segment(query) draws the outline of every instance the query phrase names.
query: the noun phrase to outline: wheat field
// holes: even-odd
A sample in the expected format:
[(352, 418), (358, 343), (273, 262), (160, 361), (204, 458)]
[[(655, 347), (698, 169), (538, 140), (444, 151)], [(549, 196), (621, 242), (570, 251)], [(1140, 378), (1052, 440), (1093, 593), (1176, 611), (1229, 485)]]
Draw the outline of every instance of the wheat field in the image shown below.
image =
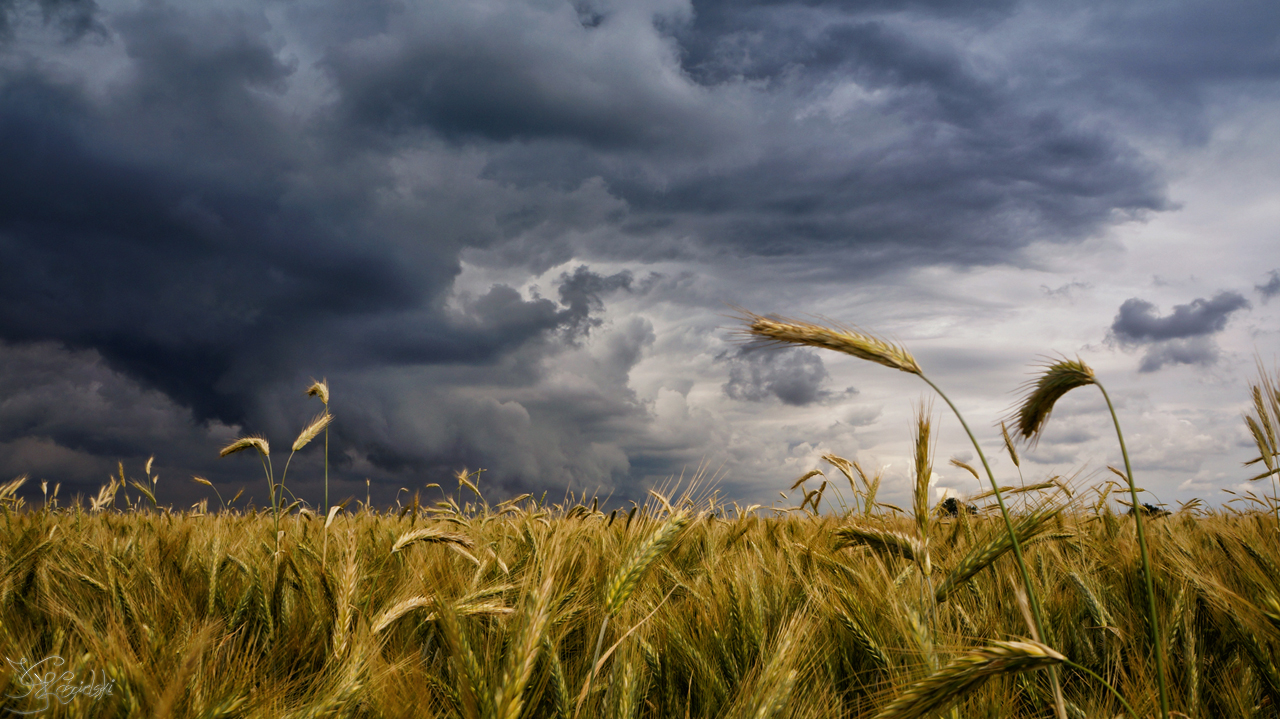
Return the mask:
[[(477, 495), (397, 512), (337, 512), (326, 532), (324, 517), (305, 512), (283, 517), (278, 554), (270, 513), (232, 510), (214, 514), (162, 511), (5, 510), (0, 535), (0, 653), (13, 660), (59, 655), (64, 671), (111, 681), (111, 693), (52, 702), (40, 715), (228, 717), (860, 717), (885, 716), (1034, 717), (1054, 714), (1045, 665), (1060, 667), (1066, 711), (1072, 717), (1155, 716), (1159, 709), (1133, 518), (1113, 512), (1104, 491), (1068, 497), (1057, 487), (1025, 493), (1025, 511), (1016, 512), (1035, 591), (1042, 597), (1047, 636), (1034, 640), (1010, 554), (997, 552), (1004, 525), (989, 513), (943, 517), (934, 507), (926, 538), (918, 538), (916, 519), (876, 505), (855, 516), (796, 511), (768, 519), (689, 493), (606, 514), (579, 500), (549, 506), (531, 498), (490, 507)], [(1265, 511), (1206, 511), (1192, 507), (1148, 523), (1172, 710), (1194, 717), (1270, 717), (1280, 709), (1280, 559), (1273, 516)], [(0, 690), (6, 710), (30, 711), (32, 695), (9, 671)], [(929, 553), (929, 577), (906, 541)]]
[[(484, 719), (1051, 717), (1280, 717), (1280, 466), (1280, 385), (1261, 366), (1246, 424), (1258, 448), (1254, 479), (1274, 491), (1244, 494), (1216, 509), (1194, 499), (1171, 513), (1141, 504), (1118, 418), (1111, 410), (1126, 467), (1085, 485), (1053, 476), (1017, 486), (999, 486), (979, 443), (972, 439), (992, 489), (961, 501), (930, 502), (934, 416), (922, 406), (916, 420), (913, 499), (906, 510), (878, 500), (882, 474), (835, 455), (789, 484), (798, 504), (778, 510), (722, 502), (703, 477), (650, 492), (645, 502), (603, 511), (597, 497), (568, 496), (556, 504), (527, 494), (490, 505), (478, 487), (478, 472), (459, 471), (456, 491), (393, 509), (328, 504), (318, 511), (296, 497), (286, 506), (288, 459), (277, 479), (266, 438), (245, 436), (220, 454), (258, 453), (268, 484), (271, 508), (235, 507), (239, 494), (211, 513), (205, 501), (185, 512), (161, 506), (149, 460), (144, 481), (114, 476), (90, 501), (59, 507), (55, 493), (37, 508), (17, 496), (24, 477), (0, 486), (0, 708), (29, 715), (65, 717), (426, 717)], [(771, 341), (825, 347), (919, 376), (969, 425), (906, 349), (857, 331), (748, 315), (748, 332)], [(1034, 442), (1058, 398), (1075, 388), (1104, 387), (1087, 364), (1065, 358), (1047, 365), (1003, 430), (1005, 451), (1020, 468), (1014, 436)], [(327, 381), (307, 390), (326, 406), (291, 445), (290, 458), (324, 431), (332, 424)], [(978, 468), (954, 458), (951, 463), (981, 478)]]

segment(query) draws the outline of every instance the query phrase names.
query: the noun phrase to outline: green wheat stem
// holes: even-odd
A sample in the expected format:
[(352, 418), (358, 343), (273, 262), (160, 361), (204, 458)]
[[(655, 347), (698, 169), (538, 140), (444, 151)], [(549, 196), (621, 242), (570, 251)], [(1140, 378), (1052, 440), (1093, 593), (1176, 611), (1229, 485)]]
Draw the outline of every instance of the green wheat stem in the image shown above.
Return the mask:
[(1161, 710), (1161, 716), (1168, 719), (1169, 712), (1162, 641), (1155, 599), (1154, 584), (1144, 529), (1142, 506), (1139, 501), (1137, 490), (1133, 477), (1130, 460), (1116, 412), (1107, 392), (1101, 383), (1094, 380), (1104, 398), (1113, 420), (1122, 454), (1131, 496), (1137, 537), (1139, 546), (1147, 598), (1151, 637), (1155, 651), (1155, 658)]
[(324, 476), (325, 482), (325, 500), (324, 505), (326, 514), (328, 512), (329, 504), (329, 429), (326, 425), (325, 432), (325, 472)]
[[(610, 614), (605, 615), (598, 638), (592, 663), (589, 668), (585, 697), (585, 701), (590, 701), (590, 693), (592, 681), (594, 677), (595, 671), (603, 646), (607, 626), (609, 622)], [(575, 711), (575, 717), (578, 715)]]
[(1125, 708), (1129, 715), (1137, 719), (1138, 715), (1134, 709), (1116, 689), (1101, 676), (1084, 666), (1075, 663), (1069, 660), (1063, 661), (1066, 665), (1087, 674), (1096, 680), (1103, 686), (1110, 691)]
[(279, 508), (283, 503), (285, 487), (285, 480), (287, 476), (288, 469), (296, 450), (292, 450), (287, 460), (283, 471), (281, 481), (278, 486), (280, 493), (280, 502), (276, 504), (274, 490), (273, 493), (274, 526), (276, 552), (278, 556), (280, 550), (279, 541), (280, 532), (279, 529)]
[[(1011, 542), (1013, 551), (1027, 595), (1032, 612), (1032, 616), (1040, 642), (1048, 639), (1044, 631), (1042, 614), (1038, 597), (1033, 587), (1023, 556), (1020, 543), (997, 481), (986, 457), (978, 441), (958, 409), (945, 393), (922, 372), (917, 375), (932, 388), (948, 405), (956, 416), (972, 443), (980, 459), (989, 479)], [(1055, 696), (1055, 703), (1060, 716), (1065, 716), (1060, 680), (1055, 666), (1048, 667)]]

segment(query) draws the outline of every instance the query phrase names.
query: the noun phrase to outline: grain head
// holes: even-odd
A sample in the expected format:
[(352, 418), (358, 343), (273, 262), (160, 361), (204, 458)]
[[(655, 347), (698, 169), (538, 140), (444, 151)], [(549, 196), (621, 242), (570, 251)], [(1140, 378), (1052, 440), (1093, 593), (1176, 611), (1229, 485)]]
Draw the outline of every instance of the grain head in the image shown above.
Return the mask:
[(1039, 377), (1026, 383), (1024, 387), (1026, 394), (1010, 419), (1019, 435), (1025, 440), (1035, 442), (1039, 437), (1056, 402), (1074, 388), (1096, 384), (1094, 371), (1078, 359), (1072, 360), (1064, 359), (1044, 367)]
[(833, 350), (912, 374), (921, 375), (922, 371), (915, 359), (905, 348), (874, 336), (848, 327), (829, 327), (809, 322), (777, 317), (766, 317), (743, 310), (739, 319), (747, 325), (742, 333), (748, 337), (778, 344), (805, 345)]

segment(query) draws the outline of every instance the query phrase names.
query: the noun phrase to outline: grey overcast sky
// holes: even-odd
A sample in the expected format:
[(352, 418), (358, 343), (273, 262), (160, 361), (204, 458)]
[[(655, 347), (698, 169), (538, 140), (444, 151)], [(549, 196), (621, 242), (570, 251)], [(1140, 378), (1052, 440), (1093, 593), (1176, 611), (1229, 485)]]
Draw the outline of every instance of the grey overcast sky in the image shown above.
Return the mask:
[[(61, 496), (94, 493), (120, 460), (134, 478), (154, 453), (160, 502), (184, 506), (206, 494), (193, 473), (264, 503), (265, 481), (251, 456), (216, 458), (224, 443), (249, 432), (270, 438), (276, 464), (320, 403), (303, 395), (313, 376), (332, 386), (333, 496), (364, 496), (366, 477), (377, 502), (478, 466), (491, 497), (587, 490), (624, 500), (702, 465), (717, 475), (724, 498), (766, 505), (829, 451), (887, 471), (882, 499), (905, 497), (913, 406), (928, 395), (917, 378), (843, 356), (802, 349), (750, 349), (732, 337), (731, 307), (853, 324), (903, 342), (960, 406), (993, 457), (1000, 451), (998, 426), (1035, 363), (1062, 354), (1089, 362), (1115, 395), (1140, 483), (1165, 504), (1200, 496), (1216, 504), (1244, 481), (1250, 444), (1241, 419), (1258, 355), (1274, 370), (1280, 338), (1280, 5), (1261, 2), (967, 1), (410, 0), (0, 0), (0, 478), (24, 474), (62, 484)], [(1065, 398), (1022, 468), (1028, 481), (1059, 473), (1094, 483), (1120, 456), (1098, 393), (1082, 390)], [(975, 457), (953, 417), (942, 416), (935, 493), (976, 491), (976, 483), (944, 460)], [(289, 484), (301, 497), (319, 504), (322, 449), (313, 443), (290, 466)], [(1018, 477), (1003, 456), (994, 463), (1004, 482)]]

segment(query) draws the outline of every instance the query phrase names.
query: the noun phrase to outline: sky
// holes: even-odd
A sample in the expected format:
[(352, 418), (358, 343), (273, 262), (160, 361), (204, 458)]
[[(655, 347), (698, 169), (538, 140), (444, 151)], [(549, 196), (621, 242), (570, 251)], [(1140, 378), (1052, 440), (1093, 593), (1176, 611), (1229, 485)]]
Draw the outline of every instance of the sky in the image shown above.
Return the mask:
[(1242, 420), (1259, 359), (1274, 373), (1280, 346), (1280, 11), (1273, 2), (839, 1), (380, 0), (0, 0), (0, 478), (31, 475), (23, 496), (41, 502), (40, 478), (61, 498), (94, 494), (120, 463), (134, 480), (152, 455), (159, 502), (183, 508), (213, 493), (190, 478), (207, 477), (223, 496), (269, 502), (261, 464), (247, 453), (219, 459), (220, 448), (247, 433), (266, 436), (291, 493), (323, 505), (324, 446), (316, 441), (288, 459), (293, 438), (323, 406), (304, 390), (323, 377), (331, 387), (330, 496), (389, 504), (471, 468), (491, 502), (528, 491), (558, 501), (568, 492), (607, 495), (614, 506), (699, 471), (726, 502), (796, 505), (793, 481), (833, 453), (885, 474), (880, 499), (906, 502), (914, 415), (922, 402), (937, 421), (934, 497), (979, 492), (977, 481), (945, 460), (977, 461), (961, 427), (917, 377), (825, 350), (759, 347), (741, 340), (735, 309), (855, 326), (903, 344), (966, 415), (1002, 484), (1068, 476), (1080, 488), (1101, 483), (1122, 461), (1102, 396), (1088, 387), (1067, 395), (1017, 469), (1003, 451), (999, 426), (1040, 364), (1075, 356), (1092, 366), (1115, 400), (1138, 483), (1169, 508), (1196, 497), (1216, 505), (1249, 486), (1251, 443)]

